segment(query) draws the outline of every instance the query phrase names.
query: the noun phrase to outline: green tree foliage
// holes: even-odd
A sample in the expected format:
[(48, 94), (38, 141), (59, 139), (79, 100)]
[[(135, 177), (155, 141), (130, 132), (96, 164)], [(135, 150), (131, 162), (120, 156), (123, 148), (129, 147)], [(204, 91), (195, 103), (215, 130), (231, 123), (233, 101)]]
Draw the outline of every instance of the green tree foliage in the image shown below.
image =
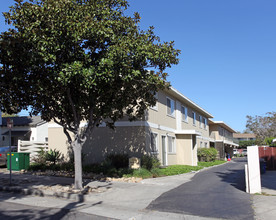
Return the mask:
[(247, 120), (246, 127), (257, 136), (257, 140), (262, 143), (264, 143), (265, 138), (274, 137), (276, 136), (276, 112), (269, 112), (264, 116), (247, 116)]
[[(62, 127), (74, 151), (75, 171), (75, 187), (78, 189), (82, 188), (81, 148), (96, 127), (104, 120), (108, 127), (113, 127), (114, 122), (126, 115), (130, 120), (134, 120), (142, 116), (147, 107), (155, 104), (156, 100), (154, 96), (159, 89), (169, 88), (166, 78), (167, 74), (164, 70), (178, 63), (179, 50), (174, 49), (174, 42), (162, 42), (154, 33), (154, 28), (150, 27), (147, 31), (141, 31), (138, 25), (140, 18), (139, 14), (135, 13), (133, 17), (127, 16), (123, 13), (128, 8), (128, 2), (123, 0), (16, 0), (10, 11), (4, 14), (6, 22), (14, 27), (0, 34), (0, 85), (1, 89), (0, 100), (1, 109), (10, 114), (31, 107), (31, 114), (41, 114), (42, 118), (47, 121), (53, 120)], [(81, 121), (87, 121), (85, 128), (80, 127)], [(157, 71), (148, 73), (147, 69), (153, 69)]]
[(244, 148), (248, 146), (251, 146), (258, 145), (258, 141), (254, 140), (242, 140), (244, 141), (239, 141), (239, 146), (240, 148)]
[(276, 146), (276, 143), (273, 143), (273, 140), (276, 139), (276, 137), (266, 137), (264, 141), (265, 144), (269, 146)]

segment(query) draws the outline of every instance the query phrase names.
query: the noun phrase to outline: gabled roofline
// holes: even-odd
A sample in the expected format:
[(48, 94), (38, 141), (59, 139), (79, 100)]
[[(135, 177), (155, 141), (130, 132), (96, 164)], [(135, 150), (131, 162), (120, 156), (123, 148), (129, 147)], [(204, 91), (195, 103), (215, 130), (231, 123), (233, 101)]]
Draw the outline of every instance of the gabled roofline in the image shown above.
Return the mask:
[(224, 122), (222, 121), (214, 121), (210, 119), (208, 120), (212, 123), (210, 124), (216, 124), (220, 125), (229, 131), (231, 131), (233, 133), (237, 133), (237, 131), (233, 129), (228, 125)]
[(213, 115), (212, 115), (204, 109), (202, 108), (194, 102), (185, 96), (180, 92), (176, 89), (171, 86), (169, 90), (167, 91), (171, 91), (175, 94), (181, 99), (185, 100), (187, 102), (198, 111), (201, 113), (205, 114), (208, 118), (213, 118)]

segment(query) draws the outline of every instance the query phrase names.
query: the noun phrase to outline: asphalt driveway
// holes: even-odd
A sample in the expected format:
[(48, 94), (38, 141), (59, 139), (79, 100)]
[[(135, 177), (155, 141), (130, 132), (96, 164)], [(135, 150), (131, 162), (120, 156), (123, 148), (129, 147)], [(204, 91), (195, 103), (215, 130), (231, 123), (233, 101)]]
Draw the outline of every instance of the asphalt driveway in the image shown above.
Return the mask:
[(186, 214), (204, 217), (230, 219), (254, 219), (254, 212), (252, 208), (252, 203), (251, 196), (245, 192), (244, 164), (246, 163), (246, 158), (237, 158), (231, 162), (197, 173), (192, 179), (192, 181), (183, 184), (178, 187), (163, 194), (151, 203), (147, 208), (147, 209), (159, 211)]

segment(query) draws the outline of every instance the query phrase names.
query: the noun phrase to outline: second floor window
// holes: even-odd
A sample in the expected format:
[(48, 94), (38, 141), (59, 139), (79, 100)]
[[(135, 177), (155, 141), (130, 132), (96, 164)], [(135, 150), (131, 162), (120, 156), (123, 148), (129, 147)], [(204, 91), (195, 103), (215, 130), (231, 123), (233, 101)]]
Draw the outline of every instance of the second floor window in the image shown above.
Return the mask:
[(199, 115), (199, 127), (202, 128), (202, 117), (203, 116)]
[(207, 119), (203, 117), (204, 130), (205, 129), (207, 129)]
[(194, 112), (192, 112), (193, 124), (194, 125), (196, 125), (196, 113)]
[(167, 114), (171, 116), (175, 116), (175, 107), (174, 100), (173, 100), (169, 98), (167, 98)]
[(187, 108), (188, 107), (182, 106), (181, 106), (182, 120), (183, 121), (187, 122), (188, 121)]

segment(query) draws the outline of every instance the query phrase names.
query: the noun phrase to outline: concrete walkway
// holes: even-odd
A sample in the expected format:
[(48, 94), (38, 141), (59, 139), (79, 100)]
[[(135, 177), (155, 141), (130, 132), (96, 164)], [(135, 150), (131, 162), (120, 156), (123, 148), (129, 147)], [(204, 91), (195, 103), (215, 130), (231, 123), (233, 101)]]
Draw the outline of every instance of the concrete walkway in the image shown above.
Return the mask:
[[(96, 192), (83, 195), (66, 193), (58, 194), (45, 190), (41, 190), (41, 186), (50, 186), (59, 185), (68, 186), (73, 183), (73, 178), (51, 177), (26, 175), (17, 173), (19, 174), (13, 174), (13, 182), (21, 182), (20, 186), (17, 186), (17, 192), (28, 194), (34, 192), (33, 194), (40, 195), (35, 197), (29, 196), (17, 194), (12, 194), (8, 193), (1, 195), (1, 200), (10, 202), (51, 208), (51, 207), (68, 209), (72, 210), (76, 210), (80, 212), (102, 216), (113, 219), (191, 219), (209, 219), (196, 216), (187, 215), (164, 212), (151, 211), (146, 208), (151, 202), (162, 194), (191, 180), (195, 173), (190, 173), (174, 176), (150, 179), (143, 180), (139, 183), (86, 181), (85, 185), (89, 185), (94, 188), (103, 189)], [(252, 201), (255, 212), (256, 219), (275, 219), (276, 195), (276, 191), (275, 187), (276, 175), (276, 171), (268, 171), (262, 176), (263, 192), (268, 195), (252, 195)], [(10, 191), (10, 188), (5, 186), (9, 177), (7, 172), (0, 172), (0, 190)], [(20, 191), (19, 188), (30, 191)], [(57, 196), (62, 198), (55, 198)]]
[(276, 218), (276, 171), (267, 171), (266, 173), (261, 175), (262, 195), (253, 195), (253, 207), (255, 211), (255, 215), (257, 220), (261, 220), (274, 219)]

